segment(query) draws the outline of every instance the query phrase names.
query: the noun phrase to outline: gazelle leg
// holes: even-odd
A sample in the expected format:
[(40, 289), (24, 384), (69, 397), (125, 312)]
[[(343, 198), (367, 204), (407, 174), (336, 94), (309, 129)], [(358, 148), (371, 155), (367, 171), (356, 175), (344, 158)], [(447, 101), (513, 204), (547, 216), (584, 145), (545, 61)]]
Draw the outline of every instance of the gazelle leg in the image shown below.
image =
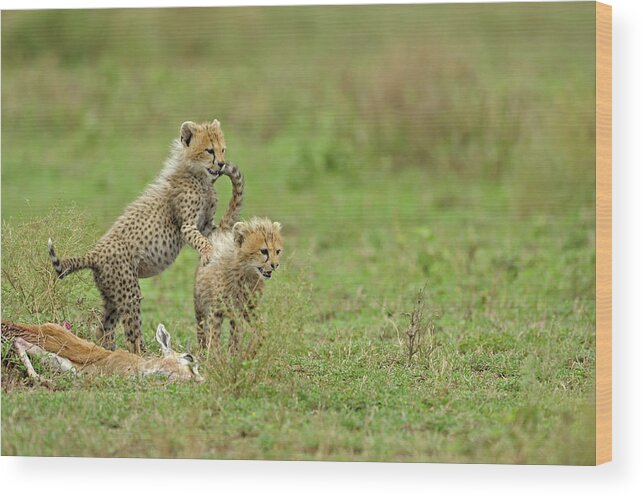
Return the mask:
[(13, 341), (13, 346), (17, 353), (21, 361), (25, 367), (27, 371), (28, 376), (33, 380), (37, 382), (41, 382), (41, 377), (35, 370), (27, 354), (27, 350), (33, 346), (21, 338), (17, 337)]
[(30, 343), (18, 337), (14, 339), (14, 343), (23, 363), (27, 369), (29, 376), (34, 379), (39, 379), (40, 377), (35, 371), (27, 355), (34, 357), (39, 357), (44, 364), (53, 370), (60, 372), (66, 372), (70, 371), (74, 374), (77, 373), (76, 369), (69, 360), (54, 353), (49, 352), (38, 346)]
[(75, 375), (77, 374), (77, 370), (69, 360), (56, 354), (44, 350), (39, 347), (35, 346), (38, 350), (27, 349), (27, 353), (39, 356), (44, 363), (49, 367), (60, 372), (70, 372)]

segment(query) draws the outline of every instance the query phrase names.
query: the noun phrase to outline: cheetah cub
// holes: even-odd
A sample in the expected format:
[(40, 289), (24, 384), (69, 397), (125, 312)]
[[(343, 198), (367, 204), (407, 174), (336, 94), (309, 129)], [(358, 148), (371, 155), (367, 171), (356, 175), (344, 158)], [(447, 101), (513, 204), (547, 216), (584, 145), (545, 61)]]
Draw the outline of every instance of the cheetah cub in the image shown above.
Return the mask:
[(231, 337), (230, 346), (233, 351), (238, 351), (241, 331), (238, 320), (242, 319), (247, 324), (263, 290), (264, 280), (270, 278), (273, 271), (279, 267), (279, 259), (283, 244), (281, 236), (281, 224), (266, 219), (254, 218), (247, 222), (238, 222), (243, 199), (243, 178), (235, 165), (228, 164), (223, 174), (229, 176), (233, 187), (231, 199), (217, 229), (209, 238), (213, 247), (210, 263), (206, 266), (197, 269), (194, 295), (198, 338), (200, 344), (203, 348), (210, 349), (213, 338), (216, 350), (220, 348), (221, 325), (224, 317), (230, 319), (231, 327)]
[(214, 247), (210, 262), (207, 266), (197, 268), (194, 297), (198, 340), (202, 348), (209, 350), (212, 345), (215, 351), (220, 351), (221, 326), (224, 317), (230, 319), (231, 338), (230, 349), (234, 354), (239, 351), (242, 330), (241, 326), (249, 324), (252, 313), (262, 294), (265, 280), (270, 279), (274, 270), (278, 269), (280, 256), (283, 246), (280, 223), (264, 218), (253, 218), (248, 221), (236, 222), (231, 228), (215, 230), (210, 239)]
[(148, 186), (141, 196), (130, 204), (109, 230), (85, 256), (59, 260), (49, 239), (49, 254), (59, 279), (81, 269), (89, 268), (93, 270), (95, 282), (102, 296), (104, 307), (102, 324), (97, 333), (98, 342), (106, 348), (114, 349), (114, 330), (118, 321), (122, 320), (129, 351), (140, 354), (145, 349), (141, 329), (140, 305), (141, 295), (138, 279), (157, 275), (173, 263), (185, 242), (201, 253), (201, 264), (206, 264), (213, 248), (208, 238), (213, 229), (213, 217), (217, 204), (217, 195), (212, 185), (225, 169), (225, 140), (219, 121), (215, 120), (211, 123), (197, 124), (189, 121), (181, 125), (179, 139), (174, 142), (164, 169), (156, 180)]

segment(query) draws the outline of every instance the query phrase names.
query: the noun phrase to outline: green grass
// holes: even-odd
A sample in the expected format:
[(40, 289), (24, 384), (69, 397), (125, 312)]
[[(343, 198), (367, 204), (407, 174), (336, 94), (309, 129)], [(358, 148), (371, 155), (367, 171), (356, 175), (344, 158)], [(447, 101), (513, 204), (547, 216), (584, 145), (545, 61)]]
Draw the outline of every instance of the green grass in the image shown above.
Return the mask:
[[(18, 379), (22, 369), (7, 356), (2, 395), (2, 453), (6, 455), (56, 455), (592, 464), (594, 457), (595, 279), (594, 142), (594, 8), (592, 3), (351, 7), (5, 12), (2, 17), (2, 318), (33, 322), (70, 320), (79, 335), (92, 337), (101, 305), (89, 272), (54, 282), (46, 255), (46, 239), (52, 236), (61, 255), (79, 254), (88, 249), (158, 172), (182, 121), (220, 118), (226, 133), (229, 157), (246, 173), (245, 216), (266, 215), (284, 224), (286, 260), (269, 284), (262, 308), (270, 334), (254, 360), (204, 365), (206, 384), (181, 386), (150, 380), (55, 378), (55, 389), (31, 388)], [(153, 351), (153, 328), (162, 321), (180, 346), (195, 338), (191, 287), (198, 258), (187, 247), (170, 270), (142, 283), (143, 329)], [(435, 331), (409, 361), (406, 334), (418, 290), (425, 287), (425, 318)], [(216, 184), (224, 205), (230, 193), (224, 178)]]

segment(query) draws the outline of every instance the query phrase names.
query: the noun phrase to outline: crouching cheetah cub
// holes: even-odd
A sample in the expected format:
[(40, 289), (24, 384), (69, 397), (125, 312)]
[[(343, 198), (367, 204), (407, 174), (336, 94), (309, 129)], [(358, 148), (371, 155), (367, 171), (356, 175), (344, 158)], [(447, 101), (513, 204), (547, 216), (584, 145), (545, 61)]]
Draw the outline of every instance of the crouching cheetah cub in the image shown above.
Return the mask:
[(114, 350), (114, 330), (118, 321), (122, 320), (129, 351), (139, 354), (145, 349), (141, 329), (140, 305), (141, 295), (138, 279), (157, 275), (174, 262), (185, 242), (200, 252), (202, 264), (207, 263), (213, 248), (208, 238), (213, 229), (213, 217), (217, 204), (217, 195), (212, 184), (225, 169), (225, 140), (219, 121), (215, 120), (211, 123), (199, 124), (185, 121), (180, 128), (180, 137), (174, 143), (164, 169), (159, 176), (138, 199), (132, 202), (109, 230), (86, 255), (62, 260), (58, 259), (51, 240), (49, 240), (49, 254), (59, 279), (81, 269), (89, 268), (93, 270), (95, 282), (102, 296), (104, 307), (102, 324), (97, 333), (99, 344)]

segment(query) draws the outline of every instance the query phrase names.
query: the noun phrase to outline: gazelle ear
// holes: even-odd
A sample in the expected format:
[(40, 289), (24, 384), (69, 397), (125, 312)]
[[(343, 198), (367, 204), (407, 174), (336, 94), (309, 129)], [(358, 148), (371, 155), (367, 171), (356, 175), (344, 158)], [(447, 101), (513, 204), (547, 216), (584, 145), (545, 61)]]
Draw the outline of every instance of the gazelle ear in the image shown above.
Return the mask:
[(182, 144), (186, 147), (188, 147), (192, 139), (192, 138), (196, 131), (196, 124), (191, 121), (186, 121), (181, 125), (180, 132), (180, 139)]
[(246, 223), (242, 221), (233, 224), (233, 237), (235, 242), (240, 246), (242, 245), (246, 231), (247, 227)]
[(163, 324), (159, 324), (156, 331), (156, 339), (159, 344), (161, 348), (162, 355), (165, 357), (171, 354), (171, 338), (169, 333), (166, 329)]

